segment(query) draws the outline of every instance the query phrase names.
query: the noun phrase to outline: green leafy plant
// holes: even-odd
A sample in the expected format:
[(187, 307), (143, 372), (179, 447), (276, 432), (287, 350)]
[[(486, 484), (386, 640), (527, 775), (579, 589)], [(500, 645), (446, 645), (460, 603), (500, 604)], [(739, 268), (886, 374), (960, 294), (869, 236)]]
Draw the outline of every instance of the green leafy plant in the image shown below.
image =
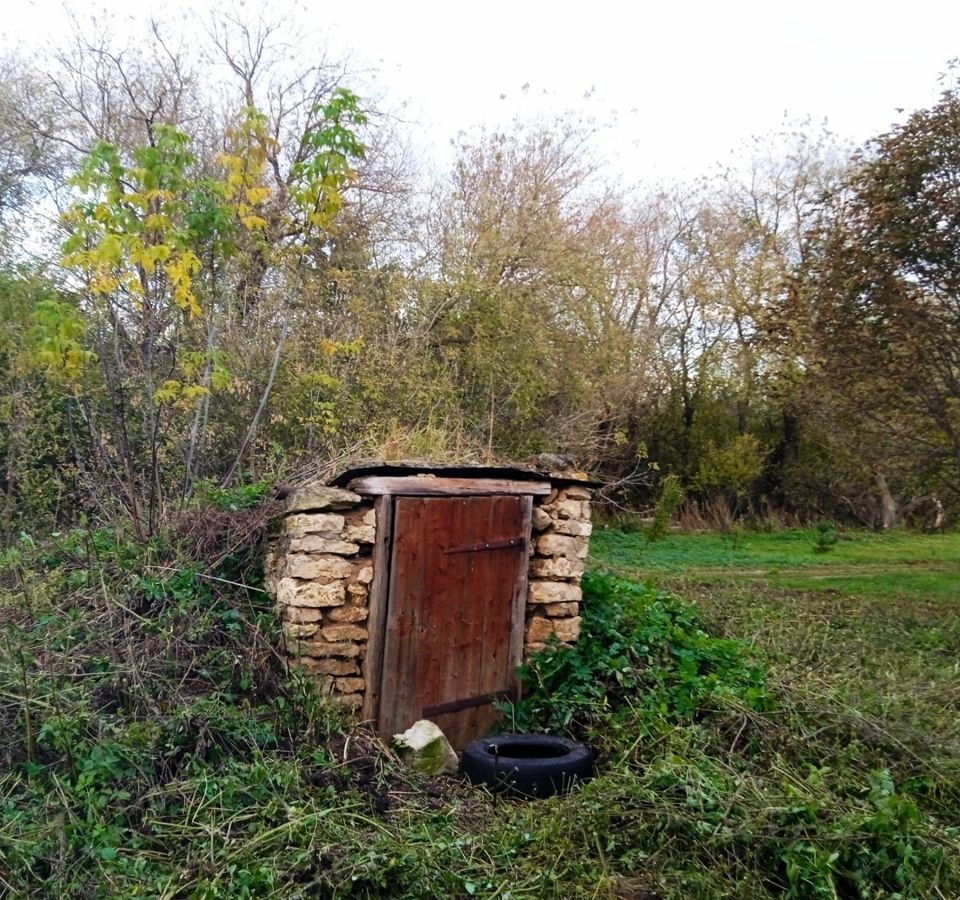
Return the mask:
[(684, 498), (684, 491), (678, 476), (671, 473), (663, 479), (660, 496), (654, 508), (653, 521), (643, 530), (649, 544), (659, 540), (668, 535), (670, 521), (679, 508)]
[(234, 511), (252, 509), (259, 505), (272, 487), (271, 483), (267, 481), (246, 481), (233, 487), (224, 488), (210, 480), (201, 480), (196, 487), (196, 495), (199, 503), (225, 510)]
[(838, 542), (838, 536), (835, 524), (829, 521), (824, 521), (817, 524), (815, 535), (815, 541), (813, 547), (814, 552), (820, 554), (826, 553), (832, 550)]
[(765, 687), (763, 664), (738, 642), (712, 636), (703, 629), (693, 607), (648, 585), (590, 572), (583, 578), (583, 632), (573, 648), (553, 646), (532, 657), (520, 672), (525, 689), (523, 700), (508, 709), (510, 723), (521, 730), (547, 729), (602, 736), (610, 723), (609, 718), (643, 718), (660, 723), (686, 718), (731, 700), (759, 710), (773, 703)]
[[(572, 793), (533, 804), (496, 800), (453, 779), (424, 780), (400, 769), (377, 741), (317, 691), (317, 679), (278, 665), (276, 612), (260, 589), (257, 541), (231, 552), (197, 552), (195, 517), (180, 534), (163, 534), (146, 546), (113, 529), (64, 533), (52, 544), (21, 545), (16, 581), (0, 580), (0, 685), (0, 879), (11, 896), (109, 896), (410, 898), (583, 896), (652, 893), (667, 900), (729, 896), (925, 899), (960, 892), (956, 788), (946, 756), (933, 765), (916, 742), (908, 754), (873, 722), (800, 703), (769, 662), (742, 642), (719, 637), (697, 608), (655, 587), (592, 571), (584, 579), (583, 637), (575, 648), (551, 647), (531, 659), (524, 673), (526, 694), (507, 726), (565, 731), (584, 738), (597, 750), (596, 778)], [(258, 512), (205, 508), (203, 522), (253, 521)], [(211, 528), (211, 535), (231, 547), (236, 530)], [(788, 539), (809, 557), (809, 531)], [(949, 644), (918, 648), (923, 655), (953, 653)], [(631, 535), (635, 553), (645, 538)]]

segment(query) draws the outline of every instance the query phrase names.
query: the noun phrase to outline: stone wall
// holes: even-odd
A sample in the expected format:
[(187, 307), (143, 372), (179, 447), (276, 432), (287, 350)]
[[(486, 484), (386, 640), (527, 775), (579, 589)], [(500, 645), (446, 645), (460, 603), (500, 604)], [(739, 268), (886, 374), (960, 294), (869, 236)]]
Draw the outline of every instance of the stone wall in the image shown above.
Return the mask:
[(554, 489), (548, 496), (534, 498), (532, 517), (533, 530), (529, 568), (528, 599), (526, 611), (525, 655), (540, 650), (553, 635), (562, 643), (570, 644), (578, 639), (581, 623), (580, 609), (581, 595), (580, 580), (584, 570), (592, 527), (590, 520), (590, 490), (574, 484)]
[[(363, 672), (368, 636), (369, 592), (373, 576), (373, 548), (377, 533), (374, 500), (341, 489), (310, 484), (296, 491), (288, 501), (286, 514), (279, 523), (266, 562), (266, 587), (279, 606), (286, 651), (291, 663), (318, 677), (329, 696), (356, 709), (362, 706), (366, 683)], [(528, 575), (524, 655), (542, 649), (552, 636), (566, 645), (577, 640), (580, 630), (581, 580), (591, 532), (589, 489), (576, 485), (566, 485), (534, 499)]]
[(340, 489), (311, 485), (293, 494), (267, 557), (266, 586), (279, 605), (287, 654), (296, 665), (317, 676), (332, 697), (356, 709), (362, 705), (365, 683), (361, 669), (366, 650), (369, 586), (373, 579), (372, 550), (376, 535), (376, 519), (372, 501)]

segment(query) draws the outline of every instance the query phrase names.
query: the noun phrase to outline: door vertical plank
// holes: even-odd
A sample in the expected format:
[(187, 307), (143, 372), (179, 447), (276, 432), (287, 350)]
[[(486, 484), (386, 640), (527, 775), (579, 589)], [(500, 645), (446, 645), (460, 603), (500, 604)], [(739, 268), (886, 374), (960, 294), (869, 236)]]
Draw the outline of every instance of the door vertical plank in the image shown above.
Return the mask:
[[(476, 696), (482, 693), (481, 672), (483, 665), (483, 611), (489, 591), (490, 557), (497, 553), (462, 553), (468, 569), (460, 587), (459, 605), (461, 618), (460, 635), (460, 677), (446, 688), (448, 693), (462, 697)], [(464, 533), (464, 543), (472, 546), (484, 538), (492, 536), (490, 513), (496, 500), (472, 499), (465, 501), (467, 510), (467, 527)], [(461, 747), (476, 732), (477, 707), (461, 710), (456, 716), (455, 739)]]
[(398, 699), (398, 683), (399, 679), (398, 664), (401, 638), (397, 633), (396, 625), (403, 599), (399, 590), (406, 573), (406, 564), (403, 560), (401, 530), (407, 528), (406, 518), (402, 514), (399, 497), (393, 504), (393, 536), (384, 629), (384, 647), (378, 720), (378, 729), (383, 736), (394, 734), (395, 710)]
[[(491, 649), (488, 632), (497, 602), (498, 584), (497, 572), (504, 558), (515, 556), (518, 551), (514, 548), (495, 550), (489, 553), (473, 555), (480, 570), (476, 580), (476, 589), (470, 598), (473, 612), (472, 623), (472, 639), (477, 648), (473, 655), (475, 666), (470, 683), (476, 684), (475, 695), (491, 692), (494, 688), (486, 686), (492, 676), (495, 683), (497, 674), (493, 669), (493, 662), (490, 658)], [(503, 498), (494, 496), (476, 520), (478, 540), (484, 534), (491, 538), (502, 534), (499, 513)], [(465, 738), (487, 731), (495, 717), (491, 706), (488, 704), (468, 709), (463, 726)]]
[[(451, 565), (442, 603), (443, 611), (435, 637), (434, 653), (445, 658), (438, 670), (435, 698), (440, 702), (469, 696), (470, 684), (468, 670), (473, 652), (470, 642), (471, 627), (469, 623), (469, 587), (472, 577), (472, 553), (446, 554)], [(471, 501), (465, 498), (457, 498), (449, 501), (451, 517), (447, 547), (463, 546), (473, 541), (474, 529), (472, 520), (473, 510)], [(444, 714), (438, 723), (445, 731), (454, 746), (461, 746), (463, 711)]]
[(390, 577), (390, 600), (388, 604), (385, 648), (379, 721), (381, 733), (387, 735), (406, 729), (419, 715), (409, 718), (418, 703), (418, 663), (419, 631), (422, 617), (418, 608), (424, 567), (423, 518), (422, 503), (414, 499), (400, 497), (395, 502), (393, 554)]
[(519, 682), (516, 676), (517, 668), (521, 665), (523, 658), (524, 637), (526, 624), (526, 610), (530, 559), (529, 554), (529, 545), (532, 534), (532, 497), (525, 497), (521, 499), (520, 522), (520, 533), (525, 534), (527, 543), (522, 554), (522, 560), (516, 575), (512, 604), (508, 664), (510, 674), (511, 688), (516, 688), (519, 694)]
[(392, 542), (393, 498), (387, 494), (378, 498), (375, 504), (376, 518), (376, 541), (372, 561), (374, 574), (368, 597), (368, 640), (363, 669), (366, 686), (361, 718), (365, 721), (376, 723), (379, 717), (379, 703), (383, 670), (383, 664)]
[(427, 585), (434, 572), (432, 547), (429, 542), (430, 509), (422, 499), (404, 498), (404, 503), (409, 503), (411, 516), (410, 545), (407, 549), (411, 562), (407, 585), (408, 599), (407, 638), (399, 666), (402, 677), (398, 688), (400, 692), (398, 710), (402, 711), (402, 718), (398, 725), (398, 730), (404, 730), (422, 717), (423, 699), (423, 685), (420, 671), (429, 657), (429, 648), (425, 645), (426, 631), (430, 627), (428, 610), (425, 606)]
[[(431, 632), (431, 653), (436, 657), (428, 706), (449, 700), (448, 686), (451, 678), (456, 677), (460, 663), (461, 649), (458, 645), (462, 631), (460, 603), (458, 588), (464, 581), (464, 554), (445, 554), (443, 550), (461, 544), (464, 535), (466, 508), (463, 498), (453, 497), (433, 502), (437, 514), (438, 530), (442, 535), (438, 535), (439, 556), (443, 557), (445, 577), (433, 607), (434, 622)], [(434, 715), (432, 718), (455, 745), (456, 712)]]
[(454, 545), (459, 538), (459, 530), (462, 517), (462, 504), (457, 498), (451, 498), (425, 503), (428, 523), (425, 538), (427, 545), (428, 571), (425, 576), (424, 609), (426, 631), (423, 649), (427, 658), (423, 661), (422, 686), (422, 708), (432, 705), (443, 699), (443, 684), (447, 668), (454, 663), (454, 654), (446, 642), (456, 637), (454, 610), (449, 593), (449, 585), (458, 581), (460, 560), (442, 551)]
[[(509, 665), (515, 582), (518, 566), (526, 564), (526, 540), (523, 546), (500, 550), (493, 554), (490, 563), (484, 602), (483, 626), (480, 633), (482, 666), (480, 675), (481, 693), (489, 694), (512, 688), (513, 672)], [(519, 534), (522, 517), (521, 497), (496, 497), (491, 513), (490, 534)], [(498, 720), (499, 715), (491, 704), (476, 709), (471, 726), (476, 734), (485, 732)]]

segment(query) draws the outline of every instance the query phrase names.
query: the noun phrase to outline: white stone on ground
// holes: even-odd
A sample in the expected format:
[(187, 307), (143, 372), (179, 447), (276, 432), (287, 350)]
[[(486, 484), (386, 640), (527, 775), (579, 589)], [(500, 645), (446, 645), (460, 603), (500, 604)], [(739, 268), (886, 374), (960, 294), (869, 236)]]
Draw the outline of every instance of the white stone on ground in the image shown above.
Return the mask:
[(431, 721), (423, 719), (415, 723), (402, 734), (394, 735), (393, 742), (405, 763), (414, 770), (428, 775), (455, 774), (458, 768), (458, 758), (441, 729)]

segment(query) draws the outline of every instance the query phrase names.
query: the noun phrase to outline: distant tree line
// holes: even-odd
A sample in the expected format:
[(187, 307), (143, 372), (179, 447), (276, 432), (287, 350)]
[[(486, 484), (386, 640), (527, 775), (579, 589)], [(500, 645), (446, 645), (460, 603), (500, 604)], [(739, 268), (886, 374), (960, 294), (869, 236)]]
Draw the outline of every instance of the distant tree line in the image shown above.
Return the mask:
[(960, 89), (948, 86), (940, 100), (852, 154), (814, 128), (755, 142), (751, 164), (688, 184), (625, 189), (611, 183), (590, 149), (590, 134), (568, 121), (460, 138), (451, 170), (438, 176), (413, 164), (401, 126), (351, 90), (349, 72), (338, 61), (308, 55), (279, 29), (238, 20), (175, 41), (158, 25), (135, 47), (80, 30), (59, 54), (41, 59), (10, 56), (0, 64), (0, 524), (3, 541), (78, 521), (125, 519), (143, 539), (200, 492), (245, 481), (283, 478), (353, 455), (520, 459), (543, 452), (567, 454), (603, 479), (611, 509), (642, 512), (654, 506), (667, 476), (682, 487), (687, 521), (720, 525), (745, 517), (790, 521), (830, 518), (876, 527), (950, 522), (960, 511)]

